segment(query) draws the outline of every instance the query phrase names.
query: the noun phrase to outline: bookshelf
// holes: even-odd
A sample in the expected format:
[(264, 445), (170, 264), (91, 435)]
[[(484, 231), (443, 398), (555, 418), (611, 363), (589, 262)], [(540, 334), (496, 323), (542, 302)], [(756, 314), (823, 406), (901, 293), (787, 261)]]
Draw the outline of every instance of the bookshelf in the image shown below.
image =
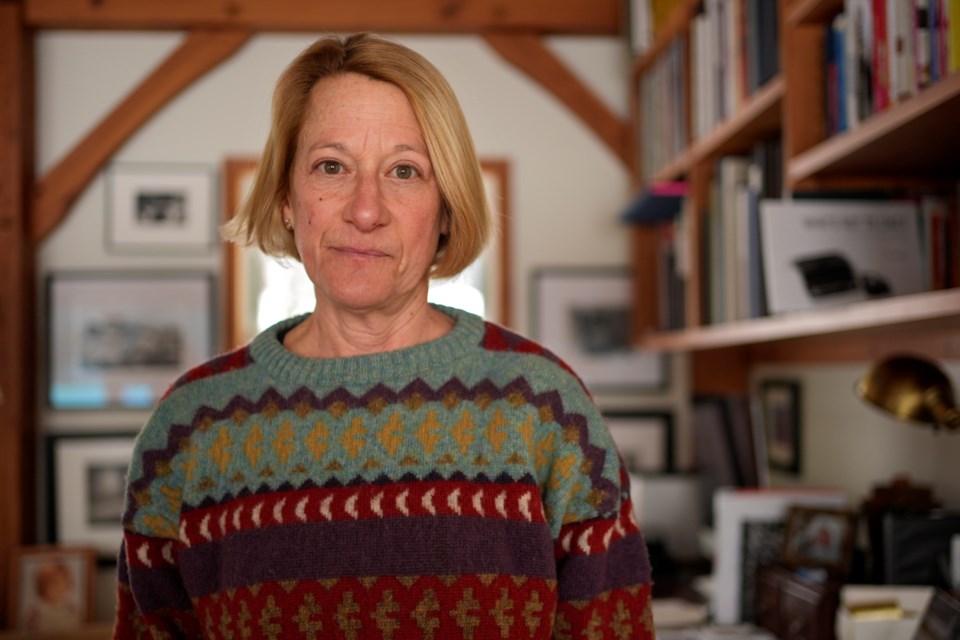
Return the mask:
[[(689, 193), (686, 222), (688, 271), (685, 292), (685, 322), (681, 328), (664, 329), (658, 308), (640, 301), (658, 300), (658, 231), (651, 227), (631, 227), (634, 280), (634, 330), (638, 345), (646, 348), (691, 353), (694, 392), (745, 391), (749, 367), (761, 362), (827, 362), (868, 360), (897, 349), (918, 351), (937, 358), (960, 359), (960, 287), (849, 303), (845, 305), (743, 319), (708, 322), (705, 295), (709, 284), (703, 263), (704, 209), (710, 204), (719, 156), (744, 153), (762, 139), (778, 132), (782, 139), (781, 179), (784, 193), (812, 193), (850, 189), (956, 189), (960, 174), (960, 126), (960, 73), (945, 75), (913, 96), (870, 115), (845, 131), (831, 135), (827, 127), (825, 73), (827, 29), (846, 5), (845, 0), (779, 0), (779, 73), (743, 99), (733, 111), (662, 166), (652, 169), (638, 166), (635, 172), (637, 187), (647, 180), (687, 180)], [(678, 38), (684, 38), (690, 65), (696, 58), (691, 43), (698, 3), (682, 1), (650, 49), (633, 64), (632, 86), (640, 87), (644, 74), (655, 68), (658, 57)], [(637, 144), (645, 144), (641, 118), (637, 119)], [(681, 110), (692, 120), (696, 107), (685, 103)], [(697, 74), (689, 69), (682, 81), (693, 82)], [(637, 98), (634, 111), (642, 109), (644, 100)]]

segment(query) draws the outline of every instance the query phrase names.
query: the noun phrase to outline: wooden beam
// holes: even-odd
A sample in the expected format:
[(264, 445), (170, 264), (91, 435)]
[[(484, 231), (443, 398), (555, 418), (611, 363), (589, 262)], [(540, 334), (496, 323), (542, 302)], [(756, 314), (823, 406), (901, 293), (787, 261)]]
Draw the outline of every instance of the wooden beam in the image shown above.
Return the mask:
[(629, 151), (629, 126), (615, 114), (578, 78), (574, 72), (545, 45), (540, 37), (532, 33), (485, 32), (483, 37), (500, 56), (526, 74), (558, 98), (586, 124), (611, 150), (627, 167), (631, 167), (631, 155)]
[(475, 33), (488, 29), (526, 30), (540, 33), (569, 34), (619, 35), (621, 17), (620, 0), (352, 0), (348, 2), (305, 2), (301, 0), (108, 0), (81, 2), (74, 0), (26, 0), (26, 20), (30, 27), (41, 29), (170, 29), (225, 28), (264, 31), (332, 32), (371, 31), (401, 33)]
[(243, 31), (203, 31), (190, 32), (183, 43), (149, 75), (57, 164), (44, 175), (35, 189), (32, 234), (33, 241), (38, 244), (55, 228), (67, 213), (74, 201), (107, 161), (141, 126), (184, 89), (239, 49), (249, 39), (250, 33)]
[[(0, 594), (8, 584), (10, 548), (31, 538), (34, 516), (34, 413), (34, 314), (34, 255), (27, 236), (27, 197), (34, 137), (32, 116), (33, 76), (32, 42), (22, 24), (22, 3), (5, 0), (0, 3), (0, 248), (0, 398), (0, 485), (3, 495), (0, 505), (0, 586)], [(5, 628), (4, 613), (0, 607), (0, 628)]]

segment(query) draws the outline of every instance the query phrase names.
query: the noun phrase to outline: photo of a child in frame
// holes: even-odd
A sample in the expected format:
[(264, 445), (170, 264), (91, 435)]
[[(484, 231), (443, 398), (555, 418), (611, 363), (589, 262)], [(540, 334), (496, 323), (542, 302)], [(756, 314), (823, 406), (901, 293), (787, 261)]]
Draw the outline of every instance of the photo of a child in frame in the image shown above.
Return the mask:
[(784, 545), (784, 559), (792, 565), (801, 566), (821, 567), (835, 573), (845, 573), (849, 567), (856, 524), (856, 516), (852, 511), (840, 509), (822, 509), (797, 506), (791, 508), (787, 520), (787, 527)]
[(92, 549), (73, 547), (45, 547), (23, 547), (15, 550), (11, 594), (11, 617), (17, 629), (27, 631), (61, 631), (78, 629), (91, 618), (91, 584), (95, 563), (95, 555)]

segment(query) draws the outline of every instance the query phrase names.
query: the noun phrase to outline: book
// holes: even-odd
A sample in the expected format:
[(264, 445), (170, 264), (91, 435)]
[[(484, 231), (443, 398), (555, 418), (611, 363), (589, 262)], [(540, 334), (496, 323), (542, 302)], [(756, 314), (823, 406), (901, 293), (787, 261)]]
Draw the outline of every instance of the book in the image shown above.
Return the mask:
[(847, 18), (847, 36), (845, 40), (846, 66), (846, 104), (848, 128), (852, 128), (868, 117), (873, 111), (873, 33), (871, 0), (846, 0), (844, 12)]
[(877, 200), (763, 200), (760, 205), (764, 271), (768, 304), (771, 314), (830, 306), (885, 296), (909, 294), (924, 290), (923, 263), (920, 247), (917, 204), (909, 201)]

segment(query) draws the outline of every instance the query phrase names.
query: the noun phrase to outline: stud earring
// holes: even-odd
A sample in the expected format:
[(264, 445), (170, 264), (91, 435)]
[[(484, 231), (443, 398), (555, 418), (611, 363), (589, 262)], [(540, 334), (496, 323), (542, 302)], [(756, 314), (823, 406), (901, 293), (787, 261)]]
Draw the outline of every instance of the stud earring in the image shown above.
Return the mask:
[(288, 231), (291, 231), (293, 227), (291, 220), (285, 218), (283, 221), (285, 226)]

